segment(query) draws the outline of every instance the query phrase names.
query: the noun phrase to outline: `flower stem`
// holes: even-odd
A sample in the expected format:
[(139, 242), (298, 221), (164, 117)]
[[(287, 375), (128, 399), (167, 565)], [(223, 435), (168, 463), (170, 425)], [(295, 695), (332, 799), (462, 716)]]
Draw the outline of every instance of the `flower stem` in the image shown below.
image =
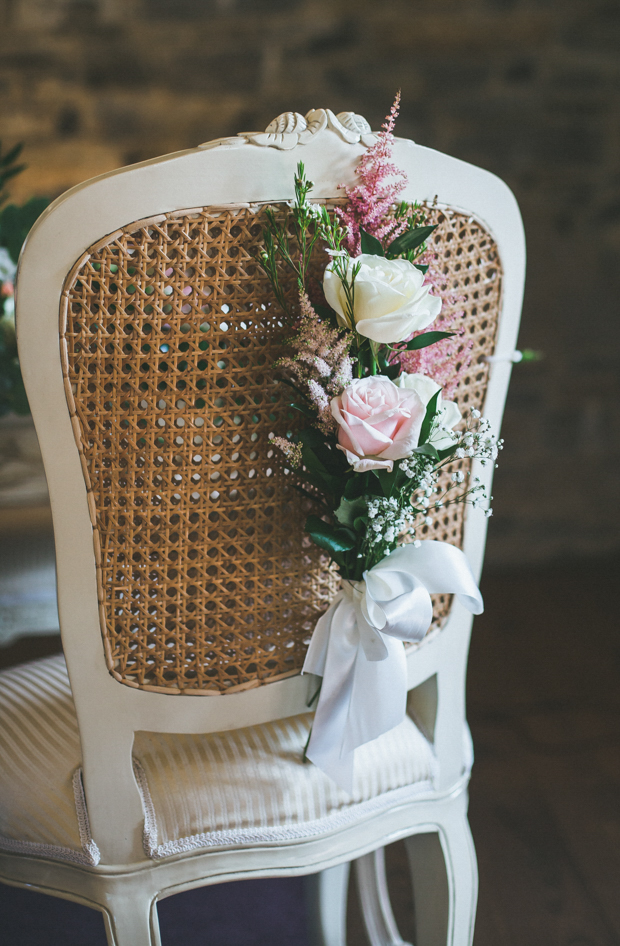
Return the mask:
[[(322, 678), (315, 692), (308, 702), (306, 706), (310, 709), (317, 699), (321, 691), (322, 683)], [(309, 731), (308, 737), (305, 744), (302, 757), (302, 762), (305, 763), (309, 761), (307, 757), (307, 751), (311, 737), (312, 733), (312, 724)]]
[(308, 737), (305, 744), (302, 757), (302, 763), (306, 763), (310, 761), (307, 756), (307, 751), (311, 737), (312, 733), (312, 725), (309, 731)]
[(370, 342), (371, 362), (371, 375), (375, 376), (377, 373), (378, 364), (377, 366), (377, 357), (378, 343), (371, 340)]

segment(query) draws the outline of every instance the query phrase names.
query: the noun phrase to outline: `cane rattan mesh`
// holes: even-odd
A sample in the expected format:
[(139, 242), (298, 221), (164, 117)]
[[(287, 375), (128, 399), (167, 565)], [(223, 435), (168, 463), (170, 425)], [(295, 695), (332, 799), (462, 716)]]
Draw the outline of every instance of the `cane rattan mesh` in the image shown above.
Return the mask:
[[(89, 248), (66, 279), (61, 317), (61, 347), (66, 391), (87, 488), (94, 535), (102, 631), (109, 670), (123, 684), (162, 692), (219, 694), (254, 686), (300, 671), (312, 627), (337, 590), (338, 576), (302, 531), (308, 504), (296, 491), (282, 455), (270, 446), (268, 433), (294, 429), (298, 422), (274, 376), (273, 363), (281, 351), (283, 322), (266, 280), (253, 258), (261, 242), (262, 207), (243, 206), (189, 210), (133, 223)], [(441, 227), (434, 234), (447, 285), (456, 289), (467, 335), (475, 342), (476, 359), (456, 395), (461, 404), (481, 406), (488, 378), (484, 356), (492, 351), (499, 307), (500, 271), (495, 244), (478, 223), (460, 214), (432, 210)], [(449, 507), (426, 531), (429, 536), (459, 545), (462, 536), (463, 506)], [(435, 625), (445, 619), (451, 599), (435, 596)]]

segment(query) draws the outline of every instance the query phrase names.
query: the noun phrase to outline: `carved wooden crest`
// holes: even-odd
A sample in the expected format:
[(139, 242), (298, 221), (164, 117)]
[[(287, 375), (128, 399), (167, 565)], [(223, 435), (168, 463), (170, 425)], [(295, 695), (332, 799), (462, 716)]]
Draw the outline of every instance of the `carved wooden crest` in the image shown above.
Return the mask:
[(215, 147), (239, 147), (249, 144), (261, 147), (272, 147), (282, 150), (290, 150), (299, 145), (306, 145), (318, 134), (328, 130), (336, 134), (347, 143), (356, 144), (360, 142), (369, 148), (376, 141), (377, 135), (371, 131), (370, 125), (364, 117), (353, 112), (341, 112), (336, 115), (329, 109), (312, 109), (304, 116), (296, 112), (285, 112), (275, 118), (267, 127), (264, 132), (242, 132), (232, 138), (224, 138), (202, 144), (200, 148), (209, 149)]

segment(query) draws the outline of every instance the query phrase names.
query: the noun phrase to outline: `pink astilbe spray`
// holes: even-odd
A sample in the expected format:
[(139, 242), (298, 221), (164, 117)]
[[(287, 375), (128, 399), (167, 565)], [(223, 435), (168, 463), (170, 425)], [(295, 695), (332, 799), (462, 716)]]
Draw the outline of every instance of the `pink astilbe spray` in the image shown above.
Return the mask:
[(331, 413), (330, 406), (331, 399), (339, 394), (351, 382), (353, 375), (353, 361), (348, 353), (352, 338), (352, 333), (343, 333), (320, 320), (306, 295), (303, 291), (300, 295), (301, 318), (296, 335), (288, 343), (295, 352), (290, 356), (285, 356), (277, 362), (278, 367), (284, 368), (291, 380), (309, 399), (317, 411), (318, 419), (316, 425), (324, 434), (336, 430), (336, 423)]
[(443, 397), (451, 399), (471, 363), (473, 342), (465, 337), (465, 331), (462, 325), (465, 313), (461, 306), (462, 300), (446, 283), (446, 279), (437, 263), (437, 256), (428, 251), (420, 259), (420, 263), (427, 263), (429, 267), (426, 277), (426, 282), (432, 285), (434, 294), (442, 298), (442, 307), (440, 315), (429, 327), (413, 334), (411, 338), (429, 331), (445, 331), (455, 333), (455, 337), (448, 338), (418, 351), (410, 351), (396, 356), (393, 360), (399, 363), (402, 370), (411, 373), (420, 373), (430, 377), (443, 387)]
[(407, 175), (391, 161), (394, 142), (393, 132), (400, 105), (400, 95), (399, 91), (374, 145), (366, 151), (355, 171), (359, 182), (353, 186), (340, 185), (349, 200), (343, 208), (336, 208), (336, 212), (346, 231), (345, 244), (351, 256), (357, 256), (361, 252), (360, 227), (383, 242), (388, 244), (407, 229), (408, 217), (394, 218), (392, 212), (395, 201), (407, 183)]

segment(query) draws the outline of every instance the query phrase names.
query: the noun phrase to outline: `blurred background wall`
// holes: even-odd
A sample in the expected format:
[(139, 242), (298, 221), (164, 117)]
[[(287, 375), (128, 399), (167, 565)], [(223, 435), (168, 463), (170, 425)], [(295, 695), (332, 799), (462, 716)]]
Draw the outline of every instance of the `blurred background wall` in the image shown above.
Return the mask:
[(495, 565), (515, 565), (604, 555), (620, 547), (620, 504), (617, 499), (620, 444), (619, 296), (620, 292), (620, 4), (615, 0), (183, 0), (0, 0), (0, 134), (6, 146), (24, 140), (28, 170), (13, 182), (12, 198), (20, 201), (34, 194), (55, 195), (92, 175), (243, 130), (263, 129), (279, 112), (317, 107), (358, 111), (377, 129), (400, 87), (403, 105), (396, 133), (491, 170), (507, 181), (522, 207), (529, 248), (529, 269), (520, 345), (545, 352), (544, 361), (515, 367), (504, 428), (506, 445), (497, 474), (487, 560)]

